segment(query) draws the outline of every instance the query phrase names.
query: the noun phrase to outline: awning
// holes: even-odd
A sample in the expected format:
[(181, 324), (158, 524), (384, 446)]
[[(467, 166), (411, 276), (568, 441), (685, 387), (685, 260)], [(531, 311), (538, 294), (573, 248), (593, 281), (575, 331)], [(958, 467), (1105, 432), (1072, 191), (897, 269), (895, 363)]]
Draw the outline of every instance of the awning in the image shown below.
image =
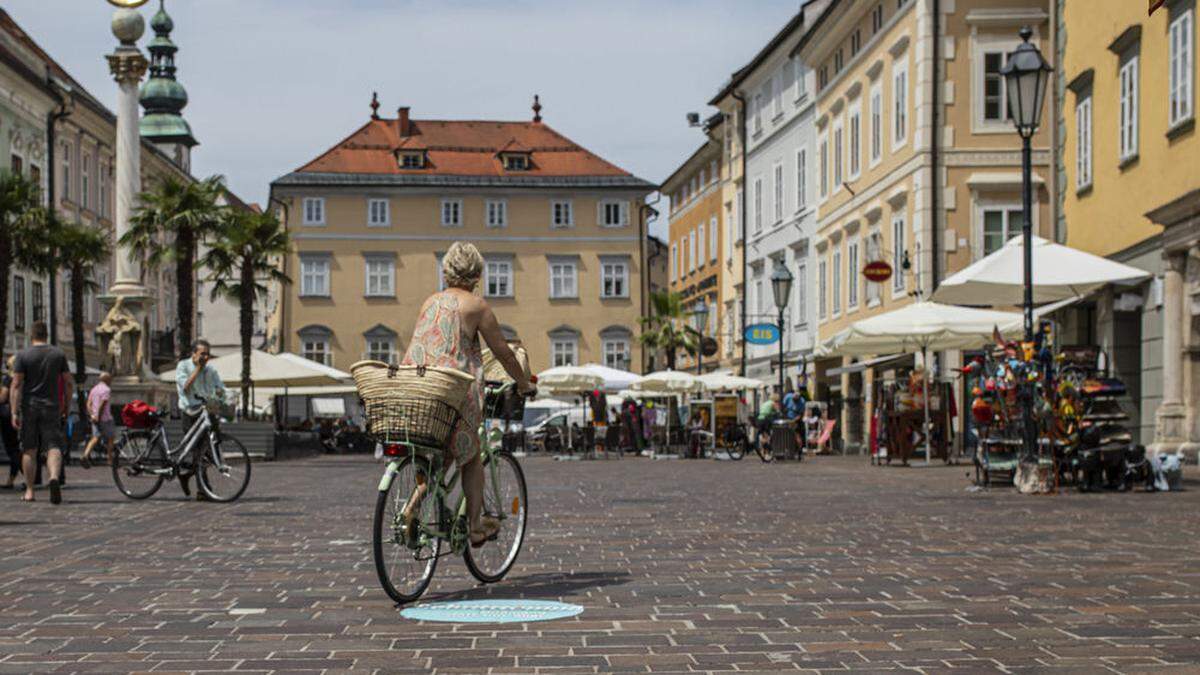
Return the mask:
[(845, 366), (830, 369), (825, 372), (825, 376), (832, 376), (865, 371), (866, 369), (911, 357), (911, 354), (891, 354), (861, 361)]
[(341, 417), (345, 415), (345, 401), (341, 398), (312, 398), (310, 402), (313, 417)]

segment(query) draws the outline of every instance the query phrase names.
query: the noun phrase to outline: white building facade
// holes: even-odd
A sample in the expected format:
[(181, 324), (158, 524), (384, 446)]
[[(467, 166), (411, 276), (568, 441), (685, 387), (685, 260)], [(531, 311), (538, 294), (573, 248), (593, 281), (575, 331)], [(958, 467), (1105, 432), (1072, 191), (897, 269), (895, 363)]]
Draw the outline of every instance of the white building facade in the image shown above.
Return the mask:
[[(803, 363), (816, 344), (816, 315), (813, 288), (815, 278), (813, 241), (816, 225), (814, 100), (815, 74), (800, 59), (792, 55), (805, 33), (806, 17), (823, 10), (825, 1), (812, 2), (771, 41), (752, 63), (736, 75), (733, 83), (746, 101), (745, 134), (747, 153), (744, 180), (745, 220), (742, 224), (746, 261), (744, 293), (746, 325), (761, 323), (775, 324), (779, 318), (770, 278), (776, 264), (781, 261), (795, 278), (784, 316), (783, 338), (785, 373), (794, 384)], [(773, 383), (778, 383), (779, 345), (746, 345), (746, 376)]]

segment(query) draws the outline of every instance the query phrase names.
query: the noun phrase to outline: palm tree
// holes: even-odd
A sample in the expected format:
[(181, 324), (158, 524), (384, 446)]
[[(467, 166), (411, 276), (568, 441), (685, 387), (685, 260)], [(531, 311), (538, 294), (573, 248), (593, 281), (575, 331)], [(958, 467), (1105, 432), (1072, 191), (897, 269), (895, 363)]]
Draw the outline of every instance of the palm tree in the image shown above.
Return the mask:
[(41, 235), (39, 226), (44, 220), (46, 211), (40, 207), (40, 190), (38, 185), (19, 173), (0, 169), (0, 363), (2, 359), (9, 317), (8, 304), (10, 278), (14, 264), (29, 266), (31, 249), (35, 249)]
[(178, 297), (176, 342), (180, 356), (189, 352), (194, 330), (195, 270), (198, 249), (218, 228), (223, 208), (217, 204), (224, 190), (224, 178), (216, 175), (200, 181), (170, 176), (162, 177), (155, 188), (139, 195), (139, 206), (131, 217), (129, 230), (121, 237), (120, 244), (128, 246), (137, 254), (143, 257), (148, 268), (158, 270), (167, 260), (174, 263)]
[(652, 315), (641, 318), (642, 330), (640, 341), (654, 353), (660, 350), (665, 352), (668, 369), (675, 370), (677, 351), (682, 348), (690, 354), (695, 354), (699, 347), (698, 336), (694, 330), (686, 326), (687, 316), (681, 294), (661, 290), (651, 295)]
[(214, 301), (221, 296), (239, 304), (240, 343), (242, 356), (241, 395), (244, 417), (249, 414), (250, 397), (252, 336), (255, 304), (268, 290), (267, 283), (290, 283), (289, 279), (276, 264), (278, 258), (288, 253), (290, 243), (287, 231), (273, 213), (240, 211), (229, 209), (224, 213), (218, 233), (201, 262), (202, 266), (209, 270), (214, 283), (211, 296)]
[(86, 362), (84, 344), (84, 304), (86, 291), (96, 288), (93, 278), (96, 266), (109, 260), (111, 250), (109, 237), (105, 231), (79, 223), (69, 223), (61, 226), (54, 237), (62, 266), (69, 270), (72, 338), (75, 366), (75, 380), (80, 419), (87, 419), (83, 384), (86, 379)]

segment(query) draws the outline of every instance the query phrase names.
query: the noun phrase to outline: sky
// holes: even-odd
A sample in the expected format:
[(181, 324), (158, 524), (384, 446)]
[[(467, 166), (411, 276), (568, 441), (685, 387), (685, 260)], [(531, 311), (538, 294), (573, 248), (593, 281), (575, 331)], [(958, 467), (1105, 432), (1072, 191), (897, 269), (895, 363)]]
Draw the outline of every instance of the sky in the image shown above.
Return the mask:
[[(707, 103), (734, 70), (745, 64), (799, 8), (798, 0), (166, 0), (175, 25), (178, 77), (191, 98), (184, 114), (200, 144), (193, 152), (194, 175), (222, 174), (243, 200), (265, 203), (270, 181), (297, 168), (344, 138), (368, 119), (371, 93), (378, 90), (382, 116), (394, 117), (397, 106), (410, 105), (414, 119), (529, 119), (533, 94), (540, 94), (545, 122), (586, 148), (649, 181), (659, 183), (703, 141), (700, 130), (688, 127), (685, 116), (690, 110), (710, 115)], [(2, 5), (27, 32), (97, 98), (114, 109), (116, 89), (103, 56), (116, 46), (109, 27), (112, 8), (105, 0), (8, 0)], [(140, 9), (148, 22), (160, 0), (153, 0)], [(662, 236), (666, 224), (660, 220), (651, 231)]]

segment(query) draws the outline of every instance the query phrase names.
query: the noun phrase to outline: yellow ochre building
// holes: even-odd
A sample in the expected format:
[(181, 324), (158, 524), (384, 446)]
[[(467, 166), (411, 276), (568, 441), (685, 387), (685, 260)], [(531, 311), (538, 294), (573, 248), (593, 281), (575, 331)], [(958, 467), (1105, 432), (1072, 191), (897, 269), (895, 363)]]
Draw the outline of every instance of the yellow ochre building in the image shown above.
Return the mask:
[(344, 370), (363, 357), (398, 362), (407, 348), (417, 310), (427, 296), (441, 288), (440, 257), (456, 239), (474, 242), (487, 259), (480, 291), (492, 305), (507, 335), (525, 344), (535, 371), (558, 365), (594, 362), (641, 372), (644, 361), (636, 336), (646, 300), (645, 250), (647, 209), (643, 198), (656, 187), (592, 153), (543, 123), (536, 96), (532, 121), (415, 120), (405, 106), (391, 119), (378, 116), (378, 102), (373, 100), (371, 119), (322, 155), (272, 183), (272, 203), (281, 210), (295, 245), (284, 266), (293, 283), (283, 289), (276, 317), (283, 349)]
[(1110, 289), (1068, 311), (1063, 337), (1067, 341), (1101, 346), (1114, 372), (1130, 386), (1125, 408), (1140, 432), (1135, 439), (1162, 453), (1183, 451), (1194, 457), (1200, 445), (1200, 328), (1200, 144), (1196, 132), (1196, 0), (1168, 0), (1148, 14), (1146, 1), (1100, 0), (1093, 5), (1071, 1), (1058, 3), (1059, 106), (1062, 134), (1060, 209), (1066, 244), (1143, 269), (1155, 275), (1148, 285)]

